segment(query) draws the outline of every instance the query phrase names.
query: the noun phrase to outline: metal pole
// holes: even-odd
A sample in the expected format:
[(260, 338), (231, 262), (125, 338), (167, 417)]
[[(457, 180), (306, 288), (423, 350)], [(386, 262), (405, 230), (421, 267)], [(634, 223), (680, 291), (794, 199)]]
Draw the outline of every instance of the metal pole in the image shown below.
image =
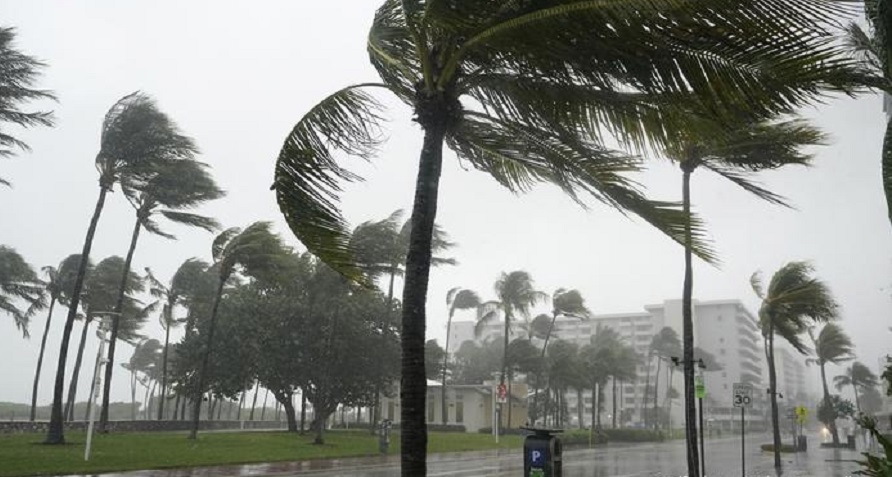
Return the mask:
[(705, 465), (705, 431), (703, 423), (703, 398), (698, 399), (699, 403), (699, 417), (700, 439), (700, 446), (701, 468), (701, 475), (704, 477), (706, 476)]
[(745, 421), (745, 408), (741, 406), (741, 456), (742, 472), (742, 476), (745, 477), (746, 474), (745, 469), (745, 441), (744, 437)]
[(103, 318), (99, 325), (97, 332), (100, 342), (95, 365), (93, 378), (94, 390), (89, 399), (88, 406), (88, 428), (85, 449), (84, 460), (88, 461), (90, 457), (95, 417), (95, 404), (99, 398), (99, 394), (102, 389), (102, 374), (101, 370), (106, 361), (104, 357), (106, 339), (105, 335), (106, 329), (106, 319)]

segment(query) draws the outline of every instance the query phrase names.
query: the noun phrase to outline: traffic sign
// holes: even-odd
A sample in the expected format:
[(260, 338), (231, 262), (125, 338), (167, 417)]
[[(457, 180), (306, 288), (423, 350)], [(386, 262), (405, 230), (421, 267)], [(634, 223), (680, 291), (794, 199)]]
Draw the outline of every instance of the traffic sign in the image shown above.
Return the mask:
[(497, 388), (497, 402), (500, 403), (506, 403), (507, 401), (507, 386), (503, 383), (504, 384), (499, 384)]
[(798, 424), (805, 424), (808, 414), (808, 409), (804, 406), (799, 406), (795, 407), (795, 412)]
[(697, 376), (695, 379), (695, 394), (697, 399), (703, 399), (706, 393), (705, 384), (702, 376)]
[(753, 393), (753, 388), (751, 384), (743, 383), (734, 383), (732, 388), (733, 398), (733, 407), (738, 408), (745, 408), (752, 407)]

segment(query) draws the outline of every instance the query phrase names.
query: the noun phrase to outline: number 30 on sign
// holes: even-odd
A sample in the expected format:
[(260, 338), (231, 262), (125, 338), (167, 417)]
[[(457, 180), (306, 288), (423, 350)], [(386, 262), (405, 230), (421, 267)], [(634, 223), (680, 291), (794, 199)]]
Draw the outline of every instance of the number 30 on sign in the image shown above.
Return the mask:
[(753, 393), (753, 389), (752, 385), (743, 383), (733, 383), (733, 406), (737, 408), (744, 408), (752, 406)]

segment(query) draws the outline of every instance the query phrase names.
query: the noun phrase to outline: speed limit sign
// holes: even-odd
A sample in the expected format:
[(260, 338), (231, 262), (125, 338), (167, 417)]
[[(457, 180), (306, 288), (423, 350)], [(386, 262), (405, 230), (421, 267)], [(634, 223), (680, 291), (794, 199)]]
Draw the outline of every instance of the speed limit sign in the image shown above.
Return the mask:
[(738, 408), (747, 408), (752, 406), (753, 394), (753, 388), (751, 384), (743, 383), (733, 383), (733, 407)]

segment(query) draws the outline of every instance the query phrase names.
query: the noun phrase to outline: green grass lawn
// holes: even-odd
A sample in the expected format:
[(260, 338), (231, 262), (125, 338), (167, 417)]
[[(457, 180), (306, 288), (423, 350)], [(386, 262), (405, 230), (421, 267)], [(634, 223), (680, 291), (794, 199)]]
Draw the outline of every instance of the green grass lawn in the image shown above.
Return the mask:
[[(85, 433), (66, 433), (68, 444), (61, 446), (48, 446), (41, 444), (43, 435), (34, 434), (0, 435), (0, 477), (63, 474), (249, 463), (357, 456), (378, 455), (377, 437), (369, 435), (366, 431), (335, 431), (326, 434), (326, 444), (322, 446), (312, 445), (312, 437), (278, 432), (202, 433), (196, 441), (187, 440), (186, 433), (123, 433), (94, 436), (92, 457), (89, 462), (83, 461)], [(490, 435), (466, 433), (431, 433), (429, 437), (429, 452), (434, 453), (503, 448), (520, 449), (522, 444), (521, 436), (503, 436), (497, 446)], [(391, 455), (399, 452), (399, 436), (395, 434), (391, 440)]]

